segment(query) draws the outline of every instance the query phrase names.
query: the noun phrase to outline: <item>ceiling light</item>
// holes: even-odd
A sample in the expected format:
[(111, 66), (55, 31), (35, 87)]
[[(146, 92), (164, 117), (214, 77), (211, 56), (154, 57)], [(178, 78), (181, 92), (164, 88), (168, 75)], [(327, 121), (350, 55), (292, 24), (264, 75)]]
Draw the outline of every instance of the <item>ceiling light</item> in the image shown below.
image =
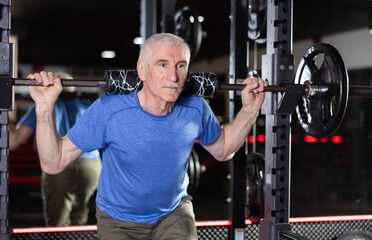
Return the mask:
[(205, 20), (203, 16), (198, 16), (198, 21), (200, 22), (204, 22), (204, 20)]
[(105, 50), (101, 52), (101, 58), (105, 58), (110, 59), (115, 58), (116, 54), (115, 51), (109, 50)]
[(140, 45), (144, 42), (143, 41), (141, 37), (137, 37), (133, 39), (133, 43), (136, 45)]
[(189, 19), (190, 22), (193, 23), (194, 23), (195, 20), (193, 16), (190, 16)]

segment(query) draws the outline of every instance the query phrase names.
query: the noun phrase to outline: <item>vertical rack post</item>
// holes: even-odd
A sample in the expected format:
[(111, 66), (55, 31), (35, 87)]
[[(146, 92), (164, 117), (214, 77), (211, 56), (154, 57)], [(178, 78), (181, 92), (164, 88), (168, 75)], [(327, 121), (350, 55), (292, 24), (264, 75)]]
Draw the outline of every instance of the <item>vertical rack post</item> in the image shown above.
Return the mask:
[[(229, 239), (240, 240), (244, 240), (245, 226), (245, 211), (246, 189), (246, 156), (244, 147), (238, 151), (230, 162), (230, 174), (229, 211)], [(247, 37), (248, 21), (246, 7), (247, 1), (241, 0), (231, 0), (230, 31), (230, 54), (229, 77), (229, 83), (235, 84), (237, 79), (247, 78), (247, 47), (248, 35)], [(237, 92), (229, 91), (229, 121), (231, 122), (241, 107), (241, 99)]]
[(140, 4), (141, 9), (141, 13), (140, 18), (141, 21), (140, 26), (140, 32), (143, 42), (152, 35), (156, 33), (156, 29), (157, 25), (156, 26), (157, 18), (157, 11), (156, 13), (157, 7), (156, 0), (141, 0), (141, 6)]
[(1, 0), (0, 3), (1, 12), (0, 27), (0, 36), (1, 40), (0, 45), (0, 116), (0, 189), (0, 240), (13, 239), (12, 235), (9, 230), (9, 222), (8, 218), (9, 214), (9, 111), (13, 109), (14, 96), (12, 86), (9, 78), (1, 77), (6, 75), (14, 78), (14, 44), (9, 43), (10, 31), (10, 7), (11, 3), (10, 0)]
[[(275, 240), (280, 239), (279, 235), (281, 231), (290, 231), (289, 219), (290, 201), (290, 162), (291, 156), (290, 133), (291, 114), (276, 114), (276, 110), (282, 97), (281, 93), (266, 93), (265, 101), (261, 112), (266, 115), (266, 123), (265, 164), (265, 183), (264, 187), (265, 203), (264, 219), (260, 223), (260, 240)], [(267, 5), (267, 36), (266, 55), (262, 56), (262, 78), (268, 81), (269, 85), (276, 85), (284, 83), (292, 83), (294, 72), (294, 58), (292, 54), (292, 0), (268, 0)]]

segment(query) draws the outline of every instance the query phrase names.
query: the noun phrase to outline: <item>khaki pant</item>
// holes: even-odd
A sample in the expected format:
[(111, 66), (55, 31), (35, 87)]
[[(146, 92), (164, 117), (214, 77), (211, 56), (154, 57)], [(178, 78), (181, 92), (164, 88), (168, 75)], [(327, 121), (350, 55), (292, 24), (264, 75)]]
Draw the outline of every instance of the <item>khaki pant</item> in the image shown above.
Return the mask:
[(88, 202), (95, 192), (97, 187), (98, 181), (102, 166), (102, 161), (93, 159), (81, 158), (75, 161), (62, 172), (55, 175), (50, 175), (43, 172), (42, 187), (42, 194), (45, 220), (47, 226), (58, 226), (79, 225), (83, 225), (87, 224), (89, 209)]
[(120, 220), (113, 218), (98, 208), (96, 210), (98, 234), (100, 240), (175, 240), (196, 240), (197, 236), (194, 213), (193, 212), (192, 197), (187, 195), (180, 203), (174, 211), (160, 218), (159, 221), (153, 224), (143, 224)]

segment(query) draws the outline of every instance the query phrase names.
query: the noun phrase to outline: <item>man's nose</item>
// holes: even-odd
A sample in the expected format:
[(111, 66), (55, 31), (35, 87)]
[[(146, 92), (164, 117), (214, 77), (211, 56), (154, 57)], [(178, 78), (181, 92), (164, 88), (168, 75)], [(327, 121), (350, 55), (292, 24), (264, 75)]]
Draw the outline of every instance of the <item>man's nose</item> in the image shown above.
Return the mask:
[(178, 76), (177, 70), (176, 68), (172, 68), (168, 74), (168, 78), (169, 80), (174, 82), (178, 81), (179, 77)]

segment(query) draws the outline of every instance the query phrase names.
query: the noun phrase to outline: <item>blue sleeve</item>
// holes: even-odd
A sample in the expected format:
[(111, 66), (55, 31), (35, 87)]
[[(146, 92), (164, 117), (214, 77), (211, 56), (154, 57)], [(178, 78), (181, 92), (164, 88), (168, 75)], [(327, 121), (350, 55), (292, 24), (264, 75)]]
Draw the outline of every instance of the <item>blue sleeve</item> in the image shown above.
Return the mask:
[(34, 105), (28, 109), (26, 113), (25, 113), (17, 124), (17, 126), (21, 126), (22, 125), (27, 126), (33, 129), (34, 134), (36, 130), (36, 118), (35, 105)]
[(220, 136), (221, 132), (221, 127), (215, 115), (209, 105), (205, 100), (202, 100), (203, 104), (202, 109), (202, 128), (198, 138), (198, 142), (202, 145), (207, 145), (212, 143)]
[(77, 122), (69, 131), (67, 135), (72, 142), (81, 150), (85, 152), (89, 152), (94, 150), (103, 148), (105, 144), (106, 134), (107, 121), (104, 107), (100, 98), (99, 98), (85, 111), (81, 117)]

